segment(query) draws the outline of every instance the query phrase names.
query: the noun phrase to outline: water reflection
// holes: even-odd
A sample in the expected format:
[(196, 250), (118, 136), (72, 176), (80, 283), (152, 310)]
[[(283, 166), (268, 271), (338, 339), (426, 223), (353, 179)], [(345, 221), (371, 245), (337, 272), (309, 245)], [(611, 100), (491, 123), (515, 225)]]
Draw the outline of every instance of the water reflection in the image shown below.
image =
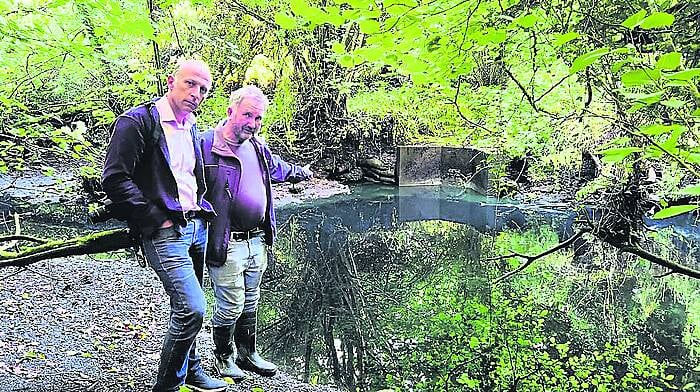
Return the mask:
[[(572, 213), (546, 207), (505, 205), (458, 189), (365, 187), (345, 196), (280, 210), (280, 237), (275, 249), (276, 261), (266, 276), (261, 314), (264, 349), (286, 370), (308, 382), (335, 383), (354, 391), (378, 390), (387, 385), (400, 386), (405, 390), (427, 390), (442, 385), (460, 390), (492, 390), (504, 387), (494, 377), (498, 361), (507, 356), (515, 363), (540, 361), (542, 357), (561, 356), (556, 345), (566, 342), (570, 355), (583, 356), (588, 352), (582, 341), (595, 346), (613, 340), (619, 356), (637, 335), (645, 337), (638, 340), (657, 361), (670, 359), (679, 363), (687, 360), (692, 353), (680, 339), (671, 339), (664, 329), (681, 332), (687, 323), (685, 306), (659, 292), (658, 284), (638, 281), (645, 278), (622, 276), (597, 281), (595, 269), (581, 270), (581, 277), (558, 278), (557, 272), (568, 270), (572, 264), (566, 255), (559, 263), (544, 261), (545, 271), (528, 270), (525, 278), (495, 289), (489, 283), (504, 271), (514, 268), (505, 261), (486, 262), (487, 257), (507, 251), (499, 242), (510, 241), (513, 247), (523, 240), (499, 237), (499, 232), (533, 229), (535, 234), (525, 246), (532, 250), (558, 241), (570, 231)], [(561, 365), (543, 362), (534, 367), (514, 365), (512, 379), (522, 384), (545, 369)], [(634, 297), (641, 289), (665, 300), (654, 303), (657, 310), (645, 315)], [(694, 377), (693, 372), (676, 372), (684, 380)], [(628, 370), (619, 364), (611, 367), (613, 373)], [(513, 360), (511, 349), (520, 353)]]

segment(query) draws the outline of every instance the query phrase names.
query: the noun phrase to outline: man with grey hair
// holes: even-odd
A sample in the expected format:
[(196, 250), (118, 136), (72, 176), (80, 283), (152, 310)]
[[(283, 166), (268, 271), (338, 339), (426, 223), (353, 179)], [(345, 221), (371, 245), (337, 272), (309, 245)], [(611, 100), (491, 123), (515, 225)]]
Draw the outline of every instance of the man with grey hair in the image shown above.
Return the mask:
[(139, 236), (147, 262), (156, 273), (170, 299), (170, 320), (160, 355), (160, 362), (153, 392), (178, 391), (183, 383), (195, 391), (225, 391), (228, 383), (210, 377), (203, 371), (200, 358), (195, 350), (195, 339), (201, 328), (207, 302), (201, 287), (207, 238), (207, 222), (214, 216), (213, 207), (203, 196), (205, 191), (203, 161), (193, 112), (206, 97), (212, 86), (211, 73), (206, 63), (198, 60), (186, 60), (179, 63), (177, 69), (167, 80), (168, 91), (165, 96), (130, 109), (115, 120), (102, 176), (103, 189), (112, 202), (110, 210), (115, 217), (127, 221), (133, 233)]
[(265, 376), (273, 376), (277, 370), (276, 365), (261, 358), (256, 349), (256, 327), (261, 278), (267, 266), (267, 246), (273, 245), (276, 229), (276, 223), (272, 197), (271, 182), (297, 182), (311, 178), (313, 174), (309, 168), (286, 163), (278, 155), (274, 155), (257, 135), (261, 128), (262, 120), (269, 103), (262, 91), (254, 86), (246, 86), (232, 93), (226, 117), (216, 128), (203, 134), (202, 142), (207, 188), (206, 198), (212, 202), (217, 215), (212, 221), (207, 249), (207, 267), (214, 286), (215, 309), (212, 321), (215, 359), (215, 367), (221, 376), (226, 376), (238, 380), (245, 378), (244, 369)]

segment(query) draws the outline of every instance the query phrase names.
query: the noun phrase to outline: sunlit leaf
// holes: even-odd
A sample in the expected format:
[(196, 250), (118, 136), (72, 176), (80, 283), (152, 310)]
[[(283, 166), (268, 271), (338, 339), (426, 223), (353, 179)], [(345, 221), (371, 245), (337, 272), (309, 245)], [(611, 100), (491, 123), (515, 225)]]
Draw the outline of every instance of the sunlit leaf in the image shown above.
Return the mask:
[(629, 29), (633, 29), (635, 27), (643, 20), (647, 13), (646, 10), (643, 10), (643, 9), (627, 18), (621, 25)]
[(553, 45), (556, 46), (560, 46), (565, 44), (580, 37), (580, 34), (576, 32), (570, 32), (560, 35), (554, 40)]
[(291, 30), (297, 28), (297, 20), (285, 13), (281, 12), (277, 12), (274, 18), (277, 25), (286, 30)]
[(687, 81), (699, 76), (700, 76), (700, 68), (692, 68), (685, 70), (676, 72), (668, 74), (664, 74), (664, 77), (670, 80), (678, 80)]
[(334, 6), (330, 6), (325, 8), (327, 15), (327, 21), (331, 24), (337, 27), (342, 25), (347, 22), (344, 17), (343, 17), (339, 8)]
[(665, 93), (665, 91), (659, 91), (654, 93), (644, 94), (627, 94), (625, 95), (627, 98), (637, 102), (641, 102), (648, 105), (655, 103), (661, 100)]
[(646, 85), (651, 83), (659, 79), (661, 75), (660, 71), (656, 70), (636, 69), (637, 70), (632, 70), (622, 74), (621, 79), (622, 83), (627, 87), (634, 87)]
[(669, 125), (657, 124), (651, 124), (653, 125), (644, 126), (640, 128), (640, 133), (651, 136), (655, 136), (676, 131), (685, 131), (686, 129), (685, 127), (678, 124)]
[(507, 37), (507, 34), (505, 30), (499, 29), (489, 29), (484, 36), (484, 39), (488, 42), (496, 44), (499, 44), (505, 41)]
[(347, 68), (354, 66), (354, 63), (353, 56), (349, 54), (345, 54), (341, 56), (337, 58), (337, 60), (340, 65)]
[(671, 14), (663, 12), (654, 12), (639, 22), (639, 27), (646, 29), (653, 29), (663, 27), (667, 27), (672, 25), (675, 19), (675, 17)]
[(515, 19), (515, 23), (516, 23), (522, 27), (528, 29), (533, 27), (539, 20), (538, 16), (534, 14), (530, 13), (531, 14), (524, 15), (519, 17)]
[(700, 165), (700, 153), (695, 152), (691, 152), (684, 155), (685, 160), (691, 163), (693, 163), (697, 165)]
[(634, 62), (636, 60), (634, 57), (630, 56), (626, 58), (621, 60), (615, 61), (611, 66), (611, 70), (614, 74), (615, 73), (619, 72), (624, 65)]
[(623, 160), (631, 154), (637, 152), (641, 152), (643, 149), (636, 147), (624, 147), (620, 148), (610, 148), (599, 152), (603, 155), (601, 159), (606, 162), (614, 163), (619, 162)]
[(345, 53), (345, 45), (339, 42), (333, 42), (331, 46), (331, 51), (334, 53), (339, 55)]
[(687, 104), (687, 102), (681, 100), (675, 97), (674, 97), (667, 100), (661, 101), (661, 104), (667, 107), (675, 109), (679, 109)]
[(363, 59), (370, 62), (374, 62), (379, 60), (383, 57), (385, 52), (383, 48), (378, 46), (373, 46), (371, 47), (364, 47), (357, 49), (353, 52), (355, 56)]
[(700, 196), (700, 183), (699, 182), (698, 184), (687, 186), (681, 189), (677, 192), (679, 194), (693, 196)]
[(591, 65), (600, 58), (609, 52), (609, 48), (600, 48), (584, 54), (576, 58), (573, 62), (569, 72), (571, 74), (578, 72), (586, 68)]
[(663, 55), (659, 57), (655, 66), (656, 69), (665, 70), (673, 70), (679, 67), (681, 62), (681, 54), (677, 52), (671, 52)]
[(679, 215), (693, 211), (698, 209), (700, 207), (697, 205), (680, 205), (676, 206), (673, 206), (665, 208), (659, 211), (653, 215), (653, 219), (663, 219)]
[(365, 33), (366, 34), (374, 34), (380, 31), (381, 27), (380, 23), (377, 21), (373, 19), (366, 19), (358, 22), (359, 27), (361, 32)]

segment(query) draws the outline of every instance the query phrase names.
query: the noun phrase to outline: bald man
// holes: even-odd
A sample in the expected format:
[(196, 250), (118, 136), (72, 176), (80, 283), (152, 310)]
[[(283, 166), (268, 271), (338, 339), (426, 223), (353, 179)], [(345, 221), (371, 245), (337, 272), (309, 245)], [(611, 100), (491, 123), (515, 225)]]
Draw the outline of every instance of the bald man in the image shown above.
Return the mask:
[(203, 61), (187, 60), (179, 63), (175, 72), (167, 78), (168, 91), (165, 96), (137, 106), (120, 115), (114, 122), (102, 177), (103, 188), (112, 203), (110, 209), (114, 216), (127, 221), (133, 233), (139, 235), (147, 261), (161, 281), (170, 301), (170, 319), (160, 356), (160, 362), (153, 391), (178, 391), (183, 384), (196, 391), (223, 391), (228, 387), (226, 382), (209, 377), (203, 370), (195, 346), (196, 337), (201, 328), (207, 302), (201, 287), (207, 239), (207, 221), (214, 217), (212, 205), (203, 198), (205, 187), (202, 155), (193, 112), (207, 96), (212, 84), (212, 77), (208, 66)]

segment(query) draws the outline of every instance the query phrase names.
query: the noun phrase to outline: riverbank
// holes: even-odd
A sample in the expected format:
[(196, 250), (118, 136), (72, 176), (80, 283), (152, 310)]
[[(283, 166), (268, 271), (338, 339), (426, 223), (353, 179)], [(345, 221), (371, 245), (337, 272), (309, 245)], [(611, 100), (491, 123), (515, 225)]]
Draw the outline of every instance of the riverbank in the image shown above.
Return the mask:
[[(158, 364), (159, 353), (168, 318), (169, 308), (167, 298), (159, 281), (151, 269), (141, 267), (127, 251), (114, 253), (39, 261), (26, 269), (6, 268), (0, 271), (0, 391), (131, 391), (138, 392), (150, 390)], [(252, 391), (257, 387), (265, 391), (337, 392), (336, 387), (305, 384), (292, 376), (296, 369), (282, 369), (275, 377), (266, 378), (251, 374), (249, 379), (230, 386), (229, 392)], [(317, 179), (309, 183), (294, 185), (284, 184), (275, 186), (275, 199), (278, 206), (297, 201), (329, 196), (347, 191), (347, 187), (329, 181)], [(210, 314), (208, 314), (197, 344), (205, 367), (210, 373), (213, 369)]]
[[(109, 257), (94, 258), (85, 256), (43, 261), (21, 271), (3, 269), (0, 282), (0, 391), (149, 391), (158, 365), (159, 352), (168, 319), (168, 302), (160, 283), (152, 270), (142, 267), (126, 253), (116, 253)], [(331, 386), (316, 386), (302, 383), (283, 371), (276, 376), (268, 378), (251, 375), (251, 379), (230, 386), (229, 391), (250, 391), (259, 386), (266, 392), (285, 391), (329, 392), (339, 391)], [(213, 366), (210, 317), (208, 314), (203, 331), (198, 338), (198, 347), (206, 369), (211, 372)]]

